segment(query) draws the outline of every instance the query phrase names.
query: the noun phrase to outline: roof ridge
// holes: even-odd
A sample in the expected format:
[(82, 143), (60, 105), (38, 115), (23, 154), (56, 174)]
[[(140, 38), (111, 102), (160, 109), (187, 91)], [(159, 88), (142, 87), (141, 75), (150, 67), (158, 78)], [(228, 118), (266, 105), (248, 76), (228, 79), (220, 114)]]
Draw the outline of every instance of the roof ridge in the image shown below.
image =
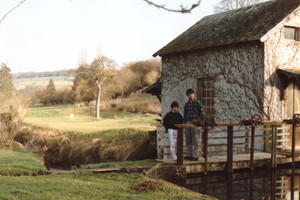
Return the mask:
[(206, 48), (226, 45), (240, 42), (244, 42), (258, 40), (270, 30), (283, 20), (288, 15), (300, 6), (300, 0), (272, 0), (237, 9), (205, 16), (184, 32), (154, 54), (153, 56), (159, 55), (163, 55), (172, 53), (176, 53)]

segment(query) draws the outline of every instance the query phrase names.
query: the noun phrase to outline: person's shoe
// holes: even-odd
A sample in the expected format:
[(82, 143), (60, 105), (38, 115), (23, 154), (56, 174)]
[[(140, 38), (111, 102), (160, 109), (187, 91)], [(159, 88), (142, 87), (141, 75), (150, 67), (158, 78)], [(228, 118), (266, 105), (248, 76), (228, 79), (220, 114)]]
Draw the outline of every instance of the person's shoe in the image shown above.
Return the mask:
[(187, 160), (192, 160), (193, 157), (187, 156), (185, 156), (184, 159)]
[(192, 157), (191, 160), (194, 161), (198, 161), (198, 157)]
[(173, 160), (177, 160), (177, 156), (175, 155), (173, 155), (172, 158)]

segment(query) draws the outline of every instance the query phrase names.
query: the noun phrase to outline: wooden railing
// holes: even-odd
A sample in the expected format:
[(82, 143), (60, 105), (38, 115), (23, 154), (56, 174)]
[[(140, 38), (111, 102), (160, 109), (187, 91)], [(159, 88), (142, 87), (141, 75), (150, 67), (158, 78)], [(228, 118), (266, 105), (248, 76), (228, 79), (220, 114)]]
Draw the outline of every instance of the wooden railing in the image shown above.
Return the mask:
[[(260, 121), (256, 124), (249, 120), (245, 121), (228, 123), (215, 123), (213, 129), (211, 130), (202, 125), (186, 124), (178, 124), (177, 155), (177, 165), (183, 165), (184, 157), (184, 128), (191, 127), (201, 127), (202, 136), (199, 146), (202, 151), (198, 153), (204, 158), (204, 172), (207, 172), (208, 160), (208, 154), (219, 155), (227, 155), (226, 171), (230, 173), (233, 171), (233, 158), (234, 154), (250, 154), (250, 168), (254, 169), (254, 160), (255, 146), (260, 145), (259, 147), (262, 152), (269, 152), (271, 155), (271, 168), (277, 168), (277, 157), (278, 153), (277, 149), (283, 149), (289, 141), (288, 136), (289, 127), (291, 127), (291, 151), (290, 155), (292, 159), (292, 164), (294, 167), (295, 159), (295, 130), (300, 124), (300, 116), (295, 115), (293, 119), (278, 121)], [(169, 154), (165, 151), (161, 154), (161, 149), (168, 148), (168, 144), (162, 144), (160, 147), (158, 144), (158, 156)], [(162, 137), (164, 133), (158, 136), (158, 142)], [(215, 143), (209, 143), (208, 140), (213, 140)]]

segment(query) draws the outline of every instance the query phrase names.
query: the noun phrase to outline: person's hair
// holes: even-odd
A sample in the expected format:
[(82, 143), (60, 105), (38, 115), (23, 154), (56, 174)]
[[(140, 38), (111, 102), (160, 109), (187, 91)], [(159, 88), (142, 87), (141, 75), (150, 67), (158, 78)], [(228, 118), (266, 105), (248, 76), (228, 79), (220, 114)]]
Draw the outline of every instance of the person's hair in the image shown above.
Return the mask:
[(171, 103), (171, 107), (173, 110), (174, 107), (178, 107), (179, 109), (179, 105), (178, 102), (175, 101)]
[(186, 93), (187, 96), (192, 93), (195, 93), (193, 89), (192, 90), (191, 88), (187, 90)]

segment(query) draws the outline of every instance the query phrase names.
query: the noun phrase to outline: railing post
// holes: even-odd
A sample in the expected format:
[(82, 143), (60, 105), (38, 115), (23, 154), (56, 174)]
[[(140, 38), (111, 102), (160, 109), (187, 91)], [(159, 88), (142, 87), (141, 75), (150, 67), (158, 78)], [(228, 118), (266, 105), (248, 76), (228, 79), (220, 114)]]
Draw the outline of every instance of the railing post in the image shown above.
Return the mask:
[(271, 195), (270, 193), (271, 200), (275, 200), (276, 198), (276, 170), (272, 170), (271, 173)]
[(232, 173), (233, 171), (233, 126), (228, 126), (227, 129), (227, 135), (228, 133), (227, 140), (227, 173)]
[(250, 200), (254, 200), (254, 194), (253, 196), (254, 190), (254, 182), (253, 177), (254, 179), (253, 172), (254, 171), (250, 171)]
[(226, 187), (227, 185), (226, 192), (226, 200), (231, 200), (232, 198), (232, 173), (228, 174), (226, 176)]
[(291, 189), (290, 187), (291, 195), (291, 199), (293, 200), (294, 198), (295, 186), (294, 188), (295, 182), (294, 184), (295, 178), (294, 180), (295, 173), (295, 169), (293, 165), (292, 169), (291, 180), (291, 187), (290, 185)]
[(184, 142), (183, 128), (179, 128), (178, 130), (177, 141), (177, 165), (183, 165), (183, 157), (184, 159), (183, 150), (183, 140)]
[(203, 134), (203, 143), (204, 147), (203, 154), (205, 162), (204, 165), (205, 163), (204, 168), (204, 174), (207, 174), (208, 156), (208, 129), (205, 128)]
[(255, 127), (253, 124), (251, 127), (251, 145), (250, 160), (250, 169), (253, 170), (254, 168), (254, 155), (255, 139)]
[(272, 125), (272, 146), (271, 161), (271, 167), (272, 169), (276, 169), (277, 167), (277, 127), (276, 125)]
[(292, 125), (292, 149), (291, 153), (292, 161), (292, 166), (294, 169), (295, 163), (295, 131), (296, 127), (295, 120)]
[(245, 129), (246, 129), (245, 134), (245, 151), (247, 155), (249, 152), (249, 126), (246, 126)]

